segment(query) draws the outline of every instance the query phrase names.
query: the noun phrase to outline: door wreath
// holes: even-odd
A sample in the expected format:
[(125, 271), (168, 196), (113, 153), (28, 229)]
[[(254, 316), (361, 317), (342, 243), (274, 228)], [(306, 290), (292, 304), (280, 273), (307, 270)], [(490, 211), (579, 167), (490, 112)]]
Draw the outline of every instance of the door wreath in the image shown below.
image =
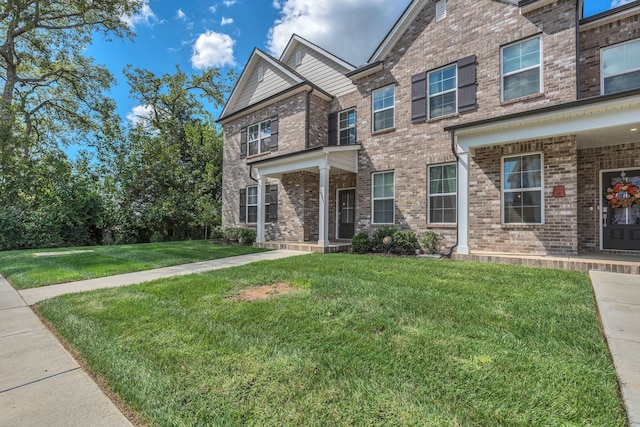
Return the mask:
[(636, 205), (640, 206), (640, 192), (638, 187), (626, 181), (619, 181), (619, 182), (607, 188), (605, 195), (608, 205), (614, 208), (627, 208)]

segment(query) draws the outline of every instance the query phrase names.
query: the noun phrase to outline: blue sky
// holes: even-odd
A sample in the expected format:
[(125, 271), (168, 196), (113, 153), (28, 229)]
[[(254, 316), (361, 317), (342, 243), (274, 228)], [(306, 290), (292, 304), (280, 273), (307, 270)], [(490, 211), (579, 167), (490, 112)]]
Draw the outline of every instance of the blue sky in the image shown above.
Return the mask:
[[(177, 63), (186, 73), (195, 72), (208, 67), (218, 67), (224, 72), (231, 67), (240, 73), (255, 46), (278, 57), (294, 32), (355, 65), (364, 63), (411, 0), (190, 0), (184, 1), (162, 0), (147, 0), (140, 15), (129, 18), (128, 22), (137, 34), (133, 41), (106, 41), (98, 36), (85, 53), (111, 70), (119, 83), (110, 94), (118, 102), (118, 112), (124, 118), (135, 112), (142, 113), (141, 108), (129, 96), (127, 83), (122, 76), (122, 71), (127, 64), (146, 69), (158, 74), (173, 72)], [(585, 0), (585, 15), (591, 15), (628, 2), (631, 0)]]

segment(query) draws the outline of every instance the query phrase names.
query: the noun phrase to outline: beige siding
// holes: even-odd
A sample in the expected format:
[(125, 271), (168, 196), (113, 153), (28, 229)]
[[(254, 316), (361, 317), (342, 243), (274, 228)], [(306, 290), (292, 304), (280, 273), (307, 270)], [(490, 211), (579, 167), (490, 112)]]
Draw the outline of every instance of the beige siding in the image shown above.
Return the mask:
[[(258, 61), (248, 72), (250, 77), (241, 92), (235, 105), (234, 111), (238, 111), (287, 89), (298, 83), (290, 76), (265, 61)], [(264, 67), (264, 77), (262, 81), (258, 81), (258, 67)]]
[(296, 66), (296, 53), (294, 52), (286, 62), (287, 65), (308, 80), (322, 89), (334, 96), (341, 96), (355, 90), (356, 86), (345, 75), (349, 70), (337, 64), (325, 56), (317, 52), (302, 44), (297, 45), (296, 52), (300, 51), (302, 54), (302, 63)]

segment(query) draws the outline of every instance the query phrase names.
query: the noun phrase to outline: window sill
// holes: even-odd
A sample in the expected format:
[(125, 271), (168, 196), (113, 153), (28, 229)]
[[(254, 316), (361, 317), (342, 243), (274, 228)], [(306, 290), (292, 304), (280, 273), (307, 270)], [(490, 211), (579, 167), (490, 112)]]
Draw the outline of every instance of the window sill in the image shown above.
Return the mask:
[(429, 223), (426, 225), (430, 228), (447, 229), (456, 229), (457, 227), (457, 223)]
[(456, 113), (452, 113), (427, 119), (425, 123), (435, 123), (444, 120), (448, 120), (454, 118), (459, 118), (460, 116), (459, 112), (454, 112)]
[(264, 152), (252, 155), (247, 155), (246, 158), (248, 160), (261, 159), (259, 158), (267, 157), (273, 152), (269, 151), (266, 151), (268, 152)]
[(542, 92), (538, 93), (537, 93), (517, 98), (512, 99), (505, 101), (501, 101), (501, 106), (507, 106), (519, 103), (529, 102), (530, 101), (545, 97), (545, 94)]
[(541, 227), (545, 225), (544, 223), (502, 223), (501, 226), (505, 229), (533, 229)]
[(374, 136), (376, 136), (388, 133), (395, 132), (397, 128), (393, 127), (392, 128), (388, 128), (380, 130), (374, 131), (373, 131), (371, 135)]

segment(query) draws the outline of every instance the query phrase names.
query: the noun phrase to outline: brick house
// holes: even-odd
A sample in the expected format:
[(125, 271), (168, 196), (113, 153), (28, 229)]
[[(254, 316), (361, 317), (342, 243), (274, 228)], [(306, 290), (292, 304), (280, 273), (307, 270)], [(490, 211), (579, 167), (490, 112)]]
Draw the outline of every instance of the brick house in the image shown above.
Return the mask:
[(581, 2), (573, 0), (413, 0), (364, 66), (356, 67), (295, 34), (279, 59), (255, 48), (218, 121), (224, 126), (223, 227), (255, 226), (259, 245), (307, 241), (328, 250), (331, 241), (348, 241), (357, 231), (371, 231), (381, 224), (393, 224), (420, 234), (431, 229), (446, 236), (442, 250), (463, 254), (486, 252), (567, 255), (590, 252), (640, 253), (640, 202), (626, 207), (633, 195), (609, 191), (623, 200), (609, 202), (604, 193), (621, 180), (640, 188), (640, 0), (582, 20)]

